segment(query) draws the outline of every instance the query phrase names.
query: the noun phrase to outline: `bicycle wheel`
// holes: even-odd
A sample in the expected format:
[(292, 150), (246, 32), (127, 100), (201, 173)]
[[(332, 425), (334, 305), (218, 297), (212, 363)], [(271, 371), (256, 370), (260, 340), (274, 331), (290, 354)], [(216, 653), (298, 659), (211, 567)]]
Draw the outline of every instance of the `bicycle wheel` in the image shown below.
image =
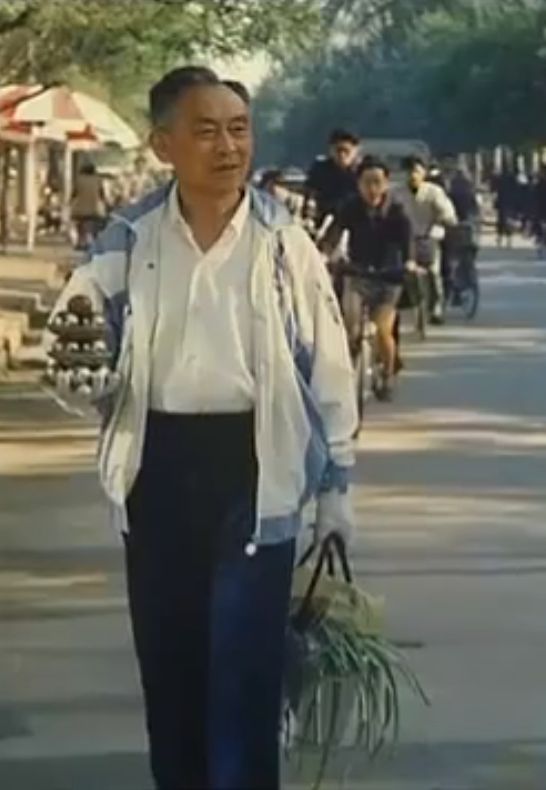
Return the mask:
[(479, 283), (477, 278), (473, 278), (473, 280), (465, 284), (459, 291), (460, 305), (462, 311), (467, 320), (472, 320), (476, 315), (478, 310), (480, 294), (479, 287)]
[(454, 291), (456, 298), (451, 300), (453, 305), (459, 307), (467, 320), (473, 319), (477, 313), (480, 295), (478, 274), (476, 266), (476, 255), (477, 249), (473, 247), (466, 249), (460, 259), (459, 266), (455, 276)]
[(418, 338), (422, 341), (426, 340), (427, 334), (427, 309), (425, 301), (423, 300), (415, 307), (415, 328)]
[(363, 338), (358, 354), (354, 361), (355, 371), (355, 389), (359, 426), (361, 425), (364, 418), (365, 409), (371, 390), (370, 370), (371, 352), (367, 338)]

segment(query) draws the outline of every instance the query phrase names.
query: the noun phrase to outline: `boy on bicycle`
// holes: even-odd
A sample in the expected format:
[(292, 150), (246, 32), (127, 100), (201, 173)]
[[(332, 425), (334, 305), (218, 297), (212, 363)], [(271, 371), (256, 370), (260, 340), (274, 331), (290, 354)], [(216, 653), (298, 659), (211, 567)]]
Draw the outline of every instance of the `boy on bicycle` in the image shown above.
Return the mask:
[(392, 400), (397, 351), (393, 330), (405, 271), (415, 269), (411, 223), (402, 205), (393, 198), (390, 191), (389, 170), (385, 163), (373, 157), (365, 157), (357, 171), (358, 194), (344, 203), (336, 213), (320, 247), (327, 256), (333, 255), (345, 231), (347, 235), (349, 260), (356, 276), (348, 278), (343, 296), (343, 312), (351, 349), (356, 350), (360, 344), (361, 315), (364, 304), (368, 307), (371, 319), (377, 327), (377, 345), (382, 364), (382, 382), (376, 394), (380, 400)]

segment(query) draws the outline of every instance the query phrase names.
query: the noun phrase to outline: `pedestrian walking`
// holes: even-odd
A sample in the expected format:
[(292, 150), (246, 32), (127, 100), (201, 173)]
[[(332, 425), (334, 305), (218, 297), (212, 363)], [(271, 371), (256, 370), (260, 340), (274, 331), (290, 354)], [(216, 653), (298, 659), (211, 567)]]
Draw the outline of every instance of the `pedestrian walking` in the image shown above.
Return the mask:
[(497, 246), (500, 247), (505, 243), (507, 247), (511, 247), (512, 243), (515, 219), (517, 215), (518, 189), (518, 185), (516, 177), (512, 170), (505, 167), (501, 173), (494, 178), (493, 183), (493, 190), (495, 194), (495, 206), (497, 213), (496, 231), (497, 233)]
[(71, 204), (71, 214), (76, 226), (77, 235), (76, 248), (80, 250), (86, 250), (94, 238), (103, 227), (107, 213), (107, 202), (103, 181), (94, 164), (89, 162), (83, 164), (77, 176)]
[(252, 121), (246, 95), (204, 67), (184, 67), (168, 74), (150, 90), (151, 143), (158, 158), (174, 168), (176, 180), (117, 215), (97, 242), (91, 262), (76, 270), (54, 312), (62, 311), (74, 293), (87, 295), (105, 316), (121, 385), (100, 401), (104, 428), (99, 451), (100, 474), (124, 537), (130, 611), (144, 694), (152, 770), (158, 790), (277, 790), (279, 786), (279, 741), (284, 642), (296, 538), (300, 530), (302, 506), (317, 497), (316, 541), (337, 530), (348, 537), (353, 524), (347, 480), (353, 459), (352, 436), (357, 424), (352, 368), (341, 315), (322, 259), (305, 232), (271, 196), (246, 185), (253, 149)]

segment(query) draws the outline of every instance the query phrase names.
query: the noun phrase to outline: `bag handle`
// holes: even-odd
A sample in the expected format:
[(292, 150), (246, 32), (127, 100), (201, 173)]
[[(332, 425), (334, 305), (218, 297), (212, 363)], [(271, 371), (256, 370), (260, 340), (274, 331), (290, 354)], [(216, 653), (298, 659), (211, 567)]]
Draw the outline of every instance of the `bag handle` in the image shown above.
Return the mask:
[[(314, 570), (308, 587), (295, 618), (297, 623), (303, 623), (307, 620), (306, 615), (309, 610), (326, 563), (328, 575), (332, 577), (336, 575), (335, 567), (337, 558), (343, 580), (349, 584), (353, 584), (353, 576), (347, 554), (345, 540), (337, 533), (333, 532), (328, 535), (321, 545)], [(304, 554), (298, 563), (298, 567), (304, 566), (311, 558), (316, 548), (313, 544)]]

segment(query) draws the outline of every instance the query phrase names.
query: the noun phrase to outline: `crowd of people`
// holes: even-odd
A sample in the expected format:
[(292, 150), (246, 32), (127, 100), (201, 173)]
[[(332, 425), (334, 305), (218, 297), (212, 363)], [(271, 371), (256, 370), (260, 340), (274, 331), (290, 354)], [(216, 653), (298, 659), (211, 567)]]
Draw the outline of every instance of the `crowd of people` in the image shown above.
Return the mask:
[(466, 227), (466, 244), (475, 247), (479, 228), (480, 208), (478, 196), (469, 174), (459, 167), (448, 177), (443, 176), (436, 166), (417, 156), (408, 157), (401, 162), (398, 183), (392, 183), (388, 165), (378, 157), (366, 155), (365, 146), (351, 131), (336, 129), (330, 134), (328, 155), (316, 158), (309, 171), (301, 196), (296, 196), (284, 187), (280, 171), (267, 171), (262, 178), (261, 185), (282, 202), (310, 231), (329, 261), (346, 258), (358, 272), (336, 288), (340, 298), (351, 348), (358, 349), (359, 317), (364, 300), (377, 330), (377, 343), (382, 362), (383, 380), (376, 394), (380, 400), (391, 400), (396, 374), (403, 365), (399, 352), (398, 307), (405, 290), (414, 289), (417, 272), (425, 274), (428, 287), (429, 319), (432, 324), (443, 324), (447, 293), (450, 288), (453, 270), (452, 229)]
[(546, 164), (542, 164), (537, 175), (530, 174), (521, 169), (517, 171), (507, 165), (504, 166), (501, 172), (492, 178), (491, 187), (495, 197), (495, 206), (497, 214), (496, 232), (498, 246), (511, 246), (514, 233), (519, 231), (535, 240), (539, 257), (544, 258), (546, 254)]

